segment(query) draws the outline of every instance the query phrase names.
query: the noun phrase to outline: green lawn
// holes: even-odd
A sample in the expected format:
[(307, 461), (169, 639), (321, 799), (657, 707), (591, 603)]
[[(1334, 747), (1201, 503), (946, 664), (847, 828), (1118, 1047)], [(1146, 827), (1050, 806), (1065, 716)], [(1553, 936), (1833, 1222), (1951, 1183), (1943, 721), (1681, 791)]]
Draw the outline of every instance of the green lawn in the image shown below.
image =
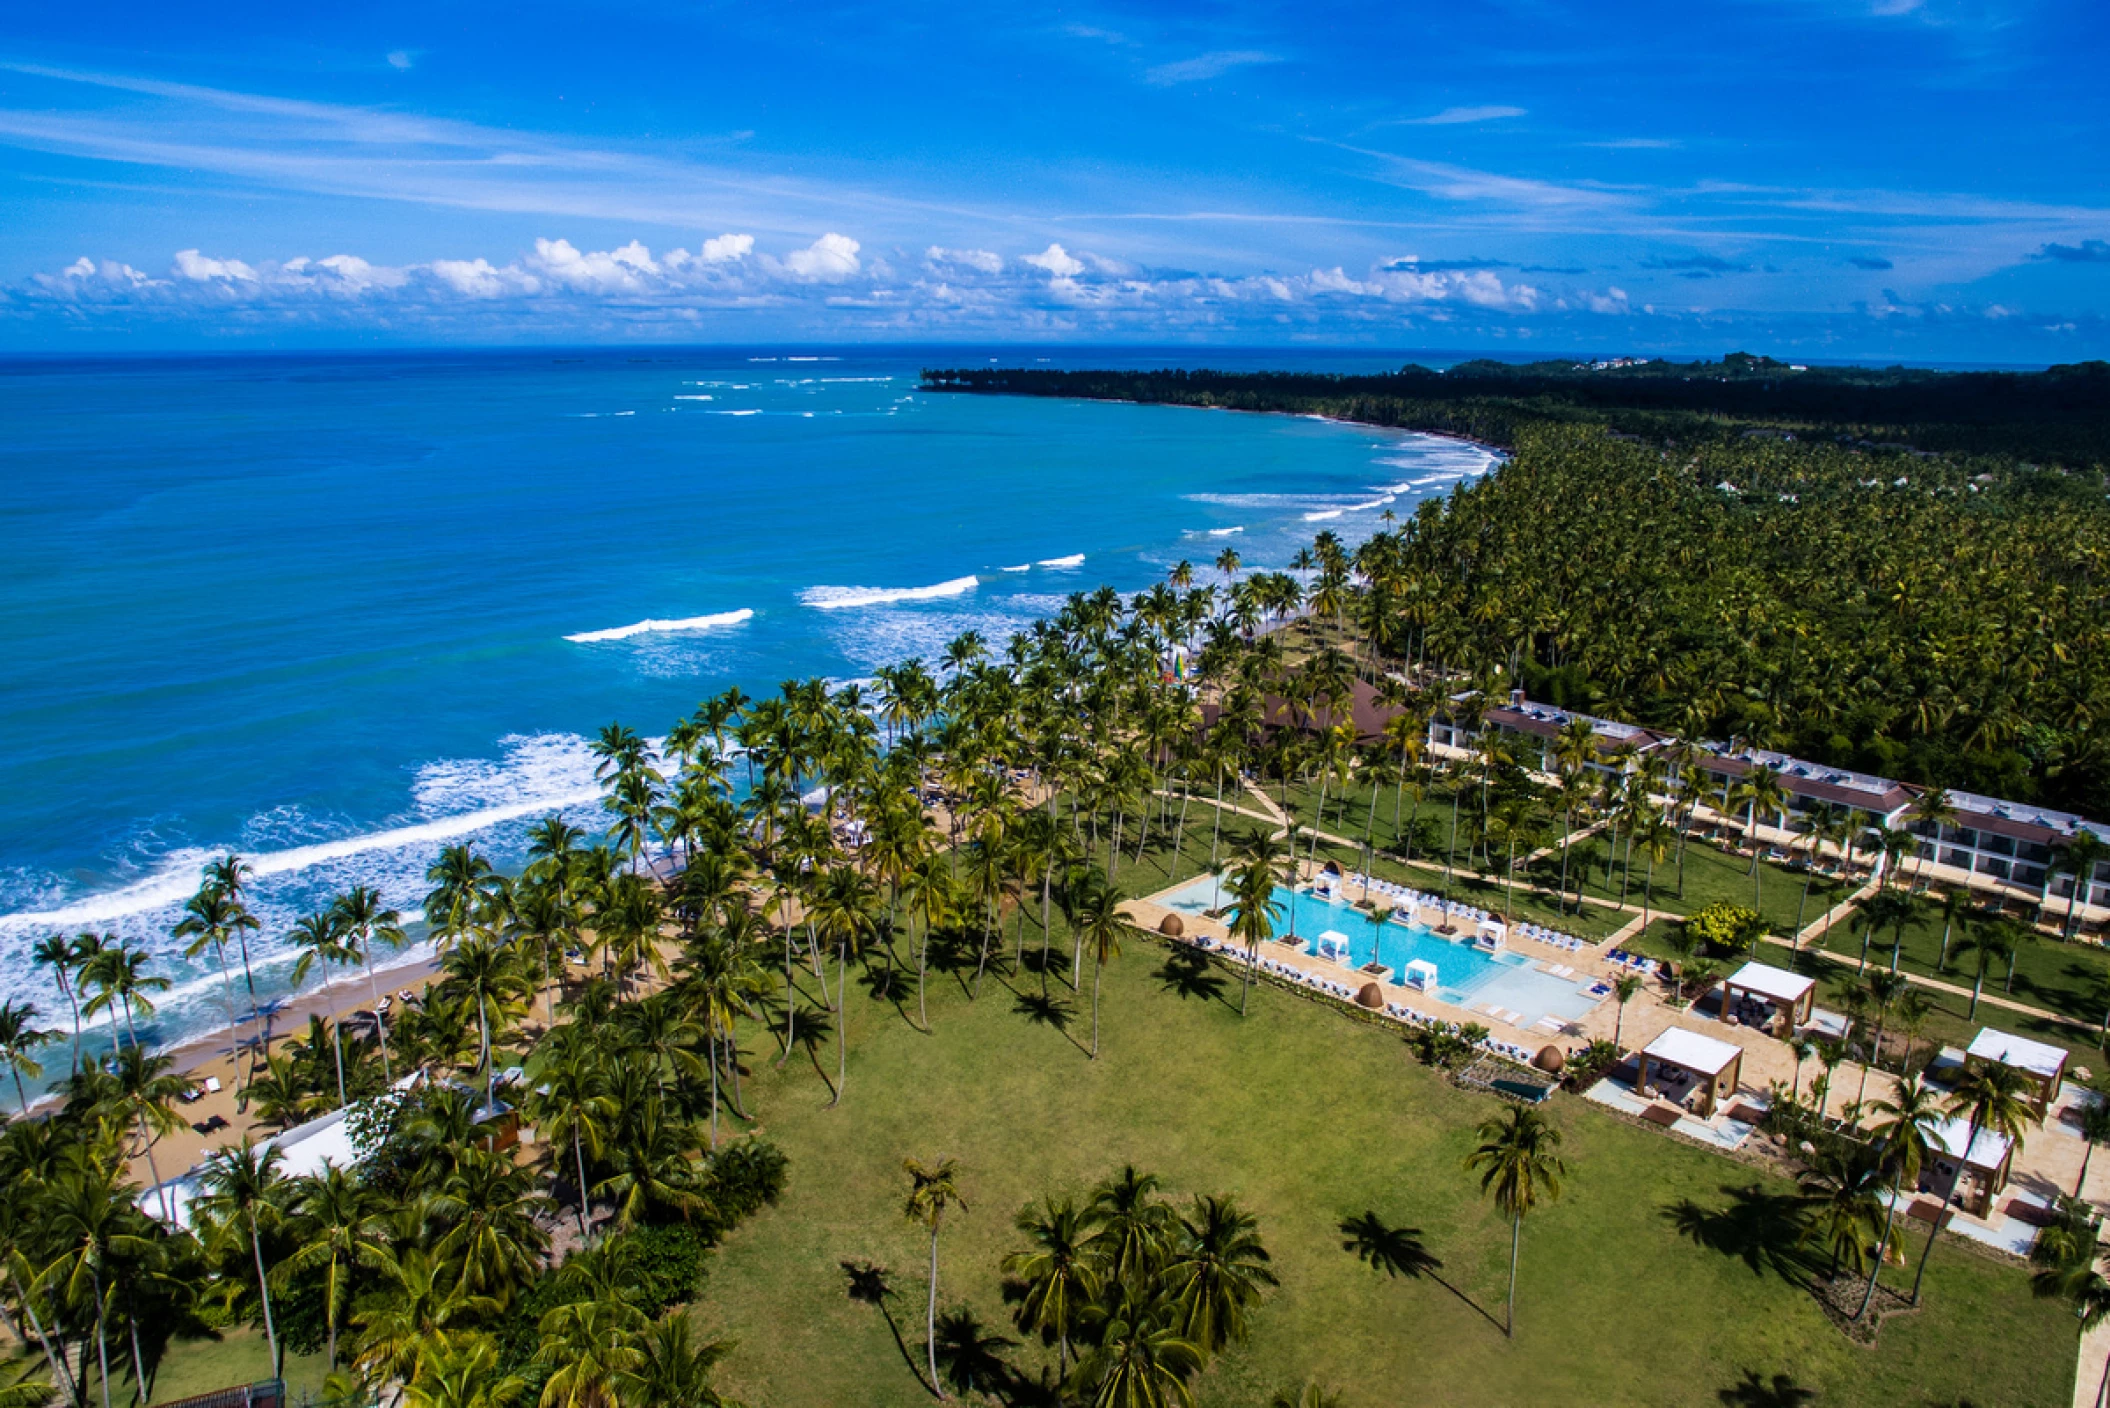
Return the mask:
[[(227, 1331), (217, 1340), (173, 1341), (153, 1381), (155, 1402), (173, 1401), (273, 1378), (266, 1340), (261, 1330), (244, 1327)], [(319, 1397), (326, 1369), (324, 1354), (299, 1355), (287, 1354), (284, 1378), (296, 1403), (303, 1392)], [(111, 1345), (112, 1404), (135, 1402), (128, 1354), (122, 1354), (125, 1342), (118, 1340)], [(87, 1387), (92, 1402), (100, 1403), (101, 1383), (90, 1364)]]
[[(2007, 961), (1995, 961), (1986, 982), (1986, 991), (2093, 1024), (2100, 1024), (2110, 1000), (2110, 952), (2087, 942), (2066, 943), (2011, 920), (1996, 920), (1998, 928), (2017, 944), (2012, 991), (2006, 991)], [(1904, 925), (1900, 969), (1969, 987), (1977, 976), (1977, 954), (1958, 950), (1965, 928), (1960, 920), (1952, 937), (1947, 971), (1936, 973), (1944, 924), (1938, 908), (1922, 900), (1918, 914)], [(1858, 960), (1865, 926), (1856, 916), (1842, 916), (1825, 938), (1824, 947)], [(1891, 963), (1892, 930), (1886, 925), (1870, 942), (1870, 962)]]
[[(1745, 1231), (1784, 1185), (1563, 1096), (1550, 1107), (1572, 1167), (1566, 1195), (1525, 1227), (1518, 1339), (1506, 1342), (1487, 1315), (1500, 1316), (1509, 1233), (1460, 1166), (1476, 1123), (1499, 1108), (1413, 1064), (1397, 1035), (1278, 989), (1257, 987), (1244, 1020), (1229, 976), (1180, 967), (1158, 943), (1136, 935), (1105, 975), (1102, 1059), (1085, 1060), (1089, 1006), (1077, 998), (1067, 1033), (1051, 1023), (1034, 978), (990, 981), (972, 1004), (955, 976), (933, 978), (934, 1035), (922, 1035), (854, 985), (848, 1089), (839, 1109), (803, 1059), (776, 1073), (759, 1055), (747, 1091), (764, 1129), (792, 1158), (787, 1196), (734, 1233), (715, 1261), (697, 1316), (707, 1332), (735, 1342), (718, 1375), (722, 1387), (752, 1403), (922, 1405), (930, 1400), (907, 1360), (919, 1356), (927, 1242), (901, 1214), (903, 1158), (957, 1157), (969, 1208), (945, 1223), (941, 1300), (1011, 1334), (998, 1263), (1018, 1243), (1010, 1219), (1030, 1199), (1078, 1192), (1128, 1160), (1160, 1173), (1177, 1193), (1229, 1192), (1258, 1215), (1281, 1282), (1255, 1317), (1251, 1341), (1217, 1361), (1198, 1391), (1205, 1404), (1255, 1405), (1311, 1374), (1341, 1391), (1349, 1408), (1400, 1403), (1706, 1403), (1748, 1375), (1787, 1375), (1831, 1405), (1967, 1401), (2062, 1405), (2069, 1399), (2076, 1337), (2070, 1316), (2029, 1296), (2025, 1273), (1945, 1242), (1930, 1267), (1926, 1309), (1888, 1322), (1874, 1351), (1851, 1346)], [(1366, 1210), (1420, 1230), (1446, 1281), (1382, 1279), (1341, 1251), (1337, 1223)], [(880, 1309), (849, 1299), (841, 1263), (863, 1259), (888, 1268), (901, 1348)], [(1029, 1380), (1054, 1361), (1038, 1344), (1009, 1351)]]
[[(1655, 906), (1686, 914), (1719, 900), (1750, 908), (1754, 902), (1749, 858), (1735, 857), (1697, 838), (1686, 841), (1684, 852), (1682, 897), (1680, 892), (1678, 854), (1675, 848), (1656, 866), (1653, 889)], [(1758, 888), (1759, 910), (1770, 927), (1783, 934), (1792, 932), (1799, 916), (1804, 924), (1813, 923), (1858, 883), (1817, 876), (1811, 884), (1806, 907), (1802, 898), (1806, 873), (1761, 861)], [(1614, 839), (1608, 831), (1577, 841), (1577, 857), (1592, 856), (1583, 894), (1617, 899), (1621, 880), (1619, 868), (1612, 866)], [(1640, 905), (1648, 868), (1646, 859), (1636, 856), (1626, 902)], [(1560, 860), (1558, 852), (1538, 862), (1536, 875), (1551, 885), (1559, 882)], [(1579, 865), (1571, 861), (1568, 881), (1571, 891), (1576, 887)]]

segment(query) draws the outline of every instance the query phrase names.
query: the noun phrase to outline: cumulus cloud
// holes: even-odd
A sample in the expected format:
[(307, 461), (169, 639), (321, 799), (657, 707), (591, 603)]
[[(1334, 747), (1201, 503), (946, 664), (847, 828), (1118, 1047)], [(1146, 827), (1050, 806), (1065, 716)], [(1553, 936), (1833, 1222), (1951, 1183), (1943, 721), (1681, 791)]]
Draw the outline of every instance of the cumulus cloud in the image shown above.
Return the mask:
[(989, 251), (977, 249), (949, 249), (934, 245), (925, 250), (925, 261), (934, 269), (954, 267), (993, 276), (1001, 272), (1003, 264), (1001, 256)]
[(742, 259), (751, 254), (754, 246), (753, 235), (728, 233), (704, 241), (698, 255), (704, 262), (716, 263)]
[(1146, 71), (1146, 79), (1154, 85), (1169, 86), (1211, 79), (1238, 68), (1280, 62), (1279, 56), (1259, 50), (1224, 50), (1209, 52), (1187, 59), (1154, 66)]
[(823, 235), (807, 248), (793, 251), (785, 256), (783, 263), (798, 278), (818, 281), (837, 281), (859, 273), (861, 265), (858, 257), (861, 246), (858, 241), (830, 231)]
[(1052, 243), (1039, 253), (1010, 260), (983, 249), (928, 246), (912, 272), (891, 269), (848, 236), (832, 232), (779, 258), (756, 253), (749, 235), (719, 235), (694, 255), (680, 248), (657, 253), (638, 240), (598, 250), (552, 234), (511, 260), (457, 256), (389, 266), (349, 253), (250, 263), (226, 253), (181, 250), (166, 277), (151, 277), (125, 263), (86, 257), (0, 292), (0, 309), (64, 305), (83, 316), (166, 318), (217, 316), (232, 305), (245, 309), (244, 328), (268, 329), (274, 316), (307, 326), (331, 319), (348, 326), (463, 328), (685, 330), (690, 337), (706, 318), (778, 317), (814, 332), (885, 328), (906, 332), (966, 328), (1058, 335), (1097, 331), (1308, 327), (1388, 330), (1478, 314), (1505, 320), (1536, 312), (1625, 314), (1625, 293), (1550, 293), (1493, 259), (1392, 259), (1354, 272), (1341, 263), (1300, 273), (1222, 274), (1140, 267)]
[(1041, 269), (1060, 278), (1071, 278), (1085, 271), (1086, 265), (1069, 254), (1060, 243), (1052, 243), (1042, 253), (1023, 256), (1021, 262)]
[(257, 275), (252, 267), (238, 260), (222, 260), (202, 256), (198, 249), (178, 251), (175, 257), (175, 270), (182, 278), (201, 283), (219, 282), (226, 283), (257, 283)]

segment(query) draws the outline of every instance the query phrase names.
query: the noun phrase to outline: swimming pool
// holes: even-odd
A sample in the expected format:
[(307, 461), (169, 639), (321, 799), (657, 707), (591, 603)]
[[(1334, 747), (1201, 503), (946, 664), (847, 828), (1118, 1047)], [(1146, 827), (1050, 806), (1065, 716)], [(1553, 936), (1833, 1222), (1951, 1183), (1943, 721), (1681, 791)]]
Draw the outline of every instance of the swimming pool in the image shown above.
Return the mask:
[[(1510, 951), (1488, 952), (1465, 938), (1446, 938), (1419, 924), (1388, 921), (1380, 925), (1355, 907), (1276, 887), (1273, 900), (1283, 909), (1273, 922), (1278, 937), (1294, 933), (1304, 954), (1318, 956), (1318, 936), (1331, 931), (1348, 940), (1346, 967), (1358, 969), (1374, 961), (1387, 967), (1385, 982), (1402, 985), (1406, 963), (1417, 960), (1435, 965), (1438, 975), (1432, 995), (1441, 1002), (1472, 1010), (1494, 1005), (1519, 1014), (1514, 1025), (1529, 1027), (1549, 1015), (1570, 1021), (1582, 1017), (1602, 999), (1588, 995), (1589, 979), (1544, 972), (1526, 955)], [(1160, 902), (1178, 912), (1199, 916), (1209, 909), (1231, 908), (1231, 899), (1215, 876), (1194, 880)]]

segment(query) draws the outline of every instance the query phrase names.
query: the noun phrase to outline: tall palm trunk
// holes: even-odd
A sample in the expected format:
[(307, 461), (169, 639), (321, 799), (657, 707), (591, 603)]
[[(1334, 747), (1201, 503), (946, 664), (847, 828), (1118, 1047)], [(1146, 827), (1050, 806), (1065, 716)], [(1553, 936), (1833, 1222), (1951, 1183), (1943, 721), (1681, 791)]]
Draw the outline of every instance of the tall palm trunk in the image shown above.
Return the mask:
[(837, 993), (843, 997), (839, 1011), (838, 1024), (839, 1073), (837, 1085), (828, 1107), (832, 1108), (840, 1102), (846, 1082), (847, 1064), (847, 1000), (847, 940), (839, 944)]
[(583, 1144), (580, 1132), (575, 1123), (573, 1133), (576, 1178), (579, 1197), (578, 1218), (579, 1229), (582, 1239), (588, 1235), (587, 1218), (589, 1195), (583, 1156)]
[(1901, 1176), (1893, 1182), (1892, 1196), (1887, 1210), (1882, 1232), (1875, 1251), (1873, 1264), (1863, 1299), (1853, 1317), (1857, 1321), (1865, 1317), (1873, 1298), (1882, 1266), (1884, 1254), (1894, 1227), (1897, 1205), (1902, 1197), (1902, 1180)]
[(937, 1369), (935, 1331), (935, 1310), (938, 1292), (938, 1254), (939, 1218), (935, 1215), (931, 1223), (929, 1288), (927, 1302), (927, 1360), (933, 1392), (942, 1400), (946, 1397)]
[(711, 1070), (711, 1087), (709, 1132), (710, 1150), (715, 1153), (718, 1141), (718, 1074), (717, 1041), (714, 1022), (707, 1022), (707, 1038), (709, 1045), (709, 1058)]
[[(385, 1022), (380, 1007), (377, 979), (372, 962), (370, 937), (362, 946), (363, 965), (368, 979), (375, 1020), (376, 1032), (384, 1064), (384, 1079), (393, 1087), (392, 1065)], [(550, 980), (548, 950), (545, 943), (545, 990), (548, 994), (548, 1026), (555, 1026), (554, 1005), (554, 990)]]
[(266, 1272), (261, 1250), (260, 1236), (253, 1207), (246, 1211), (251, 1235), (252, 1250), (257, 1272), (261, 1304), (267, 1337), (267, 1345), (275, 1372), (281, 1364), (280, 1354)]
[[(13, 1265), (10, 1261), (7, 1265), (8, 1276), (34, 1335), (41, 1346), (55, 1382), (60, 1385), (68, 1398), (78, 1401), (80, 1389), (63, 1352), (53, 1348), (52, 1340), (45, 1330), (33, 1304), (15, 1274)], [(55, 1325), (59, 1332), (63, 1342), (63, 1330)]]
[(1512, 1239), (1512, 1247), (1505, 1329), (1505, 1337), (1513, 1339), (1515, 1298), (1520, 1246), (1521, 1214), (1513, 1218)]

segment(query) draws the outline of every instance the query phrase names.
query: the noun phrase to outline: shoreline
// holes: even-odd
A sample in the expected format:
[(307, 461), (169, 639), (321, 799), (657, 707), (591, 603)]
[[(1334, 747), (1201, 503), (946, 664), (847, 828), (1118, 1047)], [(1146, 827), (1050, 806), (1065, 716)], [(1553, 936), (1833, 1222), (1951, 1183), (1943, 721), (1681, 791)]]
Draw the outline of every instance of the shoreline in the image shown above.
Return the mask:
[[(1330, 424), (1429, 437), (1473, 446), (1501, 457), (1504, 462), (1514, 456), (1514, 449), (1453, 431), (1409, 427), (1301, 411), (1260, 410), (1222, 405), (1202, 405), (1184, 402), (1076, 395), (1040, 396), (1030, 392), (1006, 390), (975, 390), (963, 387), (935, 387), (919, 385), (915, 390), (920, 394), (948, 394), (968, 396), (1010, 397), (1032, 400), (1068, 401), (1102, 405), (1144, 406), (1321, 421)], [(1489, 473), (1500, 466), (1490, 466)]]

